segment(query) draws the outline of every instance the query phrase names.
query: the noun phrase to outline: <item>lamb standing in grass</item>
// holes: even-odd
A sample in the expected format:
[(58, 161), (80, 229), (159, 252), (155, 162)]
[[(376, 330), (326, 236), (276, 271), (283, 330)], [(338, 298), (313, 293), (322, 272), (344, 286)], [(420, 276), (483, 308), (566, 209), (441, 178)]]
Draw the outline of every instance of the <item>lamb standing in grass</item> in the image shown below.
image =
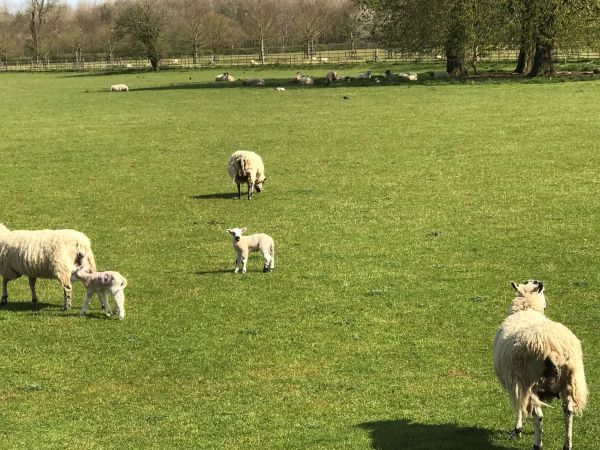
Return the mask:
[(54, 278), (59, 280), (64, 289), (64, 309), (69, 309), (71, 305), (71, 273), (74, 267), (80, 265), (95, 270), (96, 266), (89, 239), (82, 233), (72, 230), (10, 230), (0, 223), (0, 276), (2, 276), (2, 296), (1, 304), (6, 304), (8, 298), (7, 283), (24, 275), (29, 277), (29, 284), (33, 303), (37, 303), (38, 299), (35, 288), (37, 278)]
[(84, 268), (78, 267), (73, 270), (71, 277), (71, 281), (81, 281), (87, 288), (80, 315), (84, 316), (87, 312), (91, 298), (96, 293), (98, 294), (102, 307), (107, 317), (111, 315), (107, 295), (109, 291), (115, 300), (116, 306), (116, 312), (120, 320), (124, 320), (125, 314), (124, 302), (125, 302), (124, 290), (127, 285), (127, 281), (120, 273), (112, 271), (98, 272), (89, 272)]
[(517, 421), (511, 436), (516, 437), (521, 435), (523, 414), (532, 414), (534, 422), (534, 439), (533, 450), (542, 449), (542, 427), (543, 415), (541, 406), (545, 406), (552, 398), (562, 396), (565, 430), (563, 450), (572, 450), (572, 426), (573, 414), (583, 411), (587, 401), (588, 391), (585, 379), (581, 345), (575, 335), (566, 327), (545, 317), (544, 312), (546, 305), (543, 282), (530, 280), (523, 284), (512, 283), (516, 296), (509, 310), (509, 314), (498, 330), (494, 343), (494, 368), (499, 380), (509, 395)]
[(124, 84), (115, 84), (117, 85), (112, 85), (110, 89), (111, 92), (128, 92), (129, 90), (128, 86)]
[(261, 233), (248, 236), (241, 236), (248, 229), (244, 227), (242, 228), (227, 229), (227, 231), (232, 237), (232, 241), (236, 256), (235, 267), (234, 272), (238, 274), (240, 262), (242, 266), (242, 273), (246, 273), (246, 265), (249, 252), (258, 251), (262, 253), (264, 260), (263, 272), (274, 271), (274, 242), (273, 238), (266, 234)]
[(264, 182), (266, 181), (264, 165), (261, 157), (256, 153), (249, 151), (240, 150), (233, 153), (228, 162), (228, 171), (229, 175), (236, 184), (238, 191), (238, 198), (241, 199), (241, 183), (246, 181), (248, 188), (248, 199), (252, 200), (253, 190), (255, 187), (258, 193), (262, 191)]

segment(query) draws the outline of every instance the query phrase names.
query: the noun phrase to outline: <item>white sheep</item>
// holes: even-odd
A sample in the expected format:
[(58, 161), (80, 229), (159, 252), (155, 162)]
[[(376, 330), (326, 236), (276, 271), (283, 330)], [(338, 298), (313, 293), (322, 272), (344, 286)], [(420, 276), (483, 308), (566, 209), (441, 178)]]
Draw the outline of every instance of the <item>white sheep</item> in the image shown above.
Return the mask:
[(91, 270), (95, 270), (96, 265), (89, 239), (82, 233), (72, 230), (10, 230), (0, 223), (0, 276), (2, 276), (2, 291), (1, 304), (6, 304), (8, 299), (7, 285), (9, 281), (16, 279), (24, 275), (29, 278), (29, 284), (33, 303), (37, 303), (38, 299), (35, 288), (37, 278), (45, 278), (58, 279), (64, 289), (64, 309), (69, 309), (71, 305), (71, 273), (74, 267), (79, 266), (87, 267)]
[(371, 71), (366, 71), (368, 72), (359, 73), (356, 77), (356, 79), (370, 79), (371, 77)]
[(254, 78), (256, 79), (252, 79), (244, 80), (242, 84), (245, 86), (257, 87), (264, 86), (265, 84), (265, 80), (260, 78)]
[(309, 75), (305, 76), (302, 76), (299, 81), (298, 80), (299, 85), (313, 85), (314, 83), (314, 79)]
[(546, 305), (543, 282), (530, 280), (522, 284), (511, 283), (517, 294), (511, 305), (508, 316), (501, 325), (495, 337), (493, 355), (495, 372), (502, 385), (509, 395), (516, 418), (516, 424), (511, 436), (516, 437), (521, 436), (523, 415), (533, 414), (534, 426), (534, 439), (533, 450), (539, 450), (542, 446), (542, 407), (554, 397), (562, 396), (565, 427), (564, 450), (572, 449), (572, 426), (573, 414), (583, 410), (587, 401), (588, 391), (585, 379), (581, 345), (575, 335), (566, 327), (545, 317), (544, 312)]
[(409, 81), (417, 81), (418, 77), (418, 76), (416, 73), (412, 72), (405, 72), (403, 73), (399, 73), (398, 76), (401, 80), (402, 79)]
[(274, 239), (268, 235), (263, 233), (255, 234), (248, 236), (241, 236), (248, 229), (245, 227), (239, 228), (227, 229), (227, 231), (232, 237), (232, 242), (236, 256), (234, 272), (238, 274), (240, 262), (242, 267), (242, 273), (246, 273), (246, 266), (249, 252), (258, 251), (262, 253), (264, 260), (263, 272), (274, 271)]
[(296, 74), (290, 78), (290, 82), (295, 83), (299, 83), (303, 76), (301, 72), (296, 72)]
[(116, 85), (111, 85), (110, 90), (112, 92), (128, 92), (129, 90), (128, 86), (124, 84), (114, 84)]
[(241, 199), (241, 183), (246, 181), (248, 188), (248, 200), (252, 199), (254, 187), (257, 192), (261, 192), (266, 179), (264, 165), (261, 157), (257, 154), (250, 151), (240, 150), (233, 153), (230, 157), (228, 163), (228, 174), (237, 185), (238, 193), (238, 198)]
[(111, 314), (107, 296), (108, 291), (114, 298), (116, 305), (116, 313), (122, 321), (125, 316), (125, 306), (124, 308), (125, 299), (124, 290), (127, 285), (127, 280), (118, 272), (113, 271), (95, 272), (89, 272), (86, 268), (76, 267), (72, 272), (71, 277), (71, 281), (80, 281), (85, 285), (86, 290), (80, 315), (84, 316), (87, 312), (91, 298), (96, 293), (98, 294), (101, 304), (106, 316), (110, 316)]
[(225, 73), (216, 76), (215, 79), (216, 82), (235, 82), (236, 79), (231, 75), (227, 72), (223, 72)]

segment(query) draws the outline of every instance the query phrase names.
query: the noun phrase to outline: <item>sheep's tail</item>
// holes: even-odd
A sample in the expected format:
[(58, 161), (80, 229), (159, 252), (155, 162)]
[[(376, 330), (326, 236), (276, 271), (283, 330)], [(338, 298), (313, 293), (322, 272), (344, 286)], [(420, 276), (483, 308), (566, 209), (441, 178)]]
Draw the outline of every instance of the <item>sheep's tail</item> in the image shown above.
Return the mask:
[(125, 288), (127, 285), (127, 280), (123, 277), (122, 276), (121, 287), (121, 288)]
[(578, 364), (576, 360), (574, 365), (568, 365), (568, 385), (567, 389), (571, 390), (571, 394), (573, 401), (573, 409), (575, 413), (581, 413), (587, 404), (588, 394), (588, 389), (585, 377), (583, 364), (580, 359)]

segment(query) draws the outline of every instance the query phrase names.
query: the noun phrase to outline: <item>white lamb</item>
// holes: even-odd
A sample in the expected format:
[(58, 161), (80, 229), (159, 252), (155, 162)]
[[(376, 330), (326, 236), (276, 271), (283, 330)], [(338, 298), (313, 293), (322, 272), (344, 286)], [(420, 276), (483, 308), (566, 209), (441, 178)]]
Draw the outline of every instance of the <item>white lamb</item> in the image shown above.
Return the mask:
[(235, 82), (236, 79), (231, 75), (227, 72), (224, 73), (219, 75), (218, 74), (215, 78), (215, 81), (220, 82)]
[(301, 72), (296, 72), (296, 73), (292, 78), (291, 76), (290, 82), (295, 83), (299, 83), (303, 76)]
[(64, 309), (69, 309), (71, 305), (71, 273), (74, 267), (79, 266), (87, 267), (91, 270), (96, 270), (96, 265), (89, 239), (82, 233), (72, 230), (10, 230), (0, 223), (0, 276), (2, 276), (2, 291), (1, 304), (6, 304), (8, 298), (7, 285), (9, 281), (16, 279), (23, 275), (29, 277), (29, 284), (33, 303), (37, 303), (38, 299), (35, 288), (37, 278), (45, 278), (58, 279), (64, 289)]
[(308, 75), (306, 76), (302, 76), (299, 81), (298, 80), (299, 85), (312, 85), (314, 84), (314, 80), (312, 76)]
[(124, 290), (127, 285), (127, 280), (119, 273), (114, 271), (96, 272), (89, 272), (86, 268), (76, 267), (71, 274), (71, 281), (81, 281), (85, 286), (87, 290), (83, 302), (83, 306), (79, 314), (84, 316), (87, 312), (91, 298), (96, 293), (98, 294), (101, 304), (106, 316), (110, 316), (111, 314), (107, 296), (107, 291), (111, 294), (115, 300), (116, 306), (116, 313), (122, 321), (125, 316), (125, 310), (124, 306), (125, 300)]
[(248, 188), (248, 200), (252, 199), (254, 187), (257, 192), (261, 192), (266, 179), (264, 165), (261, 157), (257, 154), (250, 151), (240, 150), (233, 153), (230, 157), (228, 163), (228, 174), (237, 185), (238, 193), (238, 198), (241, 199), (241, 183), (246, 181)]
[(111, 92), (128, 92), (129, 90), (128, 86), (124, 84), (114, 84), (116, 85), (112, 85), (110, 89)]
[(542, 449), (542, 425), (543, 415), (541, 406), (545, 406), (554, 397), (562, 396), (565, 427), (564, 450), (572, 450), (572, 426), (573, 414), (583, 411), (587, 401), (588, 391), (585, 379), (581, 345), (575, 335), (566, 327), (545, 317), (544, 312), (546, 305), (543, 282), (530, 280), (523, 284), (511, 283), (517, 294), (511, 305), (508, 316), (501, 325), (495, 337), (493, 354), (495, 371), (502, 385), (509, 395), (516, 418), (516, 424), (511, 436), (516, 437), (521, 436), (523, 415), (533, 414), (534, 426), (534, 439), (533, 450)]
[(264, 260), (263, 272), (274, 271), (274, 242), (273, 238), (266, 234), (261, 233), (248, 236), (242, 236), (247, 227), (239, 228), (227, 229), (227, 231), (232, 237), (232, 241), (236, 257), (234, 272), (238, 274), (240, 262), (242, 266), (242, 273), (246, 273), (246, 265), (249, 252), (258, 251), (262, 253)]
[(367, 71), (367, 72), (360, 73), (355, 77), (358, 79), (370, 79), (371, 77), (371, 71)]
[(244, 80), (242, 84), (245, 86), (257, 87), (264, 86), (265, 84), (265, 80), (260, 78), (256, 78), (252, 79)]
[(337, 72), (334, 69), (326, 74), (326, 85), (334, 84), (337, 82), (338, 78)]

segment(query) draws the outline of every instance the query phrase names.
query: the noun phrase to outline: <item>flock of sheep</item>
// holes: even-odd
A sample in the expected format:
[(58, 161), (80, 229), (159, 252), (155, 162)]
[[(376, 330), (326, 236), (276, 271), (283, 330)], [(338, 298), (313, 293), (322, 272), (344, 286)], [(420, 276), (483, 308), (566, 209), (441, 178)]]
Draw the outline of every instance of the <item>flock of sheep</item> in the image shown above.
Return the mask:
[[(516, 295), (503, 322), (497, 332), (493, 347), (493, 364), (499, 381), (509, 395), (515, 416), (515, 425), (511, 435), (518, 438), (522, 433), (523, 417), (532, 416), (534, 425), (534, 450), (542, 449), (543, 407), (555, 397), (561, 397), (565, 426), (563, 450), (572, 450), (572, 427), (573, 415), (582, 411), (586, 405), (588, 395), (580, 342), (572, 332), (562, 324), (549, 320), (544, 314), (546, 304), (543, 282), (530, 280), (521, 284), (512, 283)], [(72, 230), (10, 230), (0, 223), (0, 274), (2, 278), (2, 305), (7, 303), (8, 296), (7, 285), (9, 281), (24, 276), (28, 276), (32, 302), (38, 302), (35, 287), (37, 277), (58, 279), (64, 290), (64, 309), (70, 309), (72, 281), (80, 281), (87, 287), (80, 315), (86, 314), (91, 297), (97, 292), (106, 315), (111, 314), (106, 293), (115, 297), (116, 313), (121, 320), (125, 317), (124, 290), (128, 281), (118, 272), (98, 272), (89, 239), (82, 233)], [(266, 180), (264, 164), (260, 156), (252, 151), (236, 151), (230, 157), (227, 166), (228, 174), (237, 186), (238, 198), (241, 198), (241, 184), (247, 184), (247, 199), (252, 200), (254, 190), (260, 193)], [(263, 272), (274, 270), (274, 239), (262, 233), (245, 236), (246, 227), (229, 229), (235, 254), (235, 272), (246, 273), (249, 252), (259, 251), (264, 259)], [(298, 72), (291, 81), (302, 85), (313, 84), (313, 79)], [(327, 85), (347, 78), (338, 76), (334, 70), (325, 76)], [(236, 79), (226, 72), (216, 80), (232, 82)], [(127, 85), (113, 85), (110, 90), (127, 91)], [(364, 72), (359, 78), (371, 78), (371, 72)], [(261, 85), (259, 79), (249, 85)], [(398, 76), (387, 72), (386, 77)]]

